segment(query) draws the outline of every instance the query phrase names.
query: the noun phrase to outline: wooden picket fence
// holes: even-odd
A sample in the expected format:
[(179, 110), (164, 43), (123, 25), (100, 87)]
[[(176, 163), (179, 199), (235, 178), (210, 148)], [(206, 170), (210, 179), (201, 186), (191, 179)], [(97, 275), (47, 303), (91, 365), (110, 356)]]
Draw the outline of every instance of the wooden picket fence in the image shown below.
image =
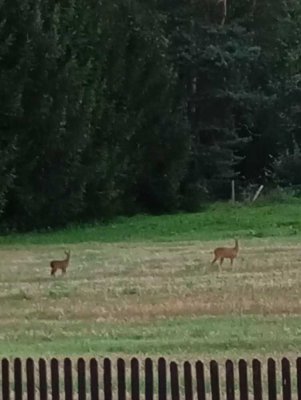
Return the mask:
[(161, 358), (154, 360), (147, 358), (141, 361), (136, 358), (126, 361), (120, 358), (114, 361), (107, 358), (100, 360), (93, 358), (88, 360), (81, 358), (74, 360), (67, 358), (61, 360), (54, 358), (49, 360), (41, 359), (37, 360), (16, 358), (11, 360), (1, 359), (1, 390), (0, 395), (2, 400), (47, 400), (72, 399), (87, 400), (139, 399), (178, 400), (208, 399), (215, 400), (225, 399), (230, 400), (261, 400), (266, 399), (273, 400), (280, 399), (287, 400), (296, 399), (301, 400), (301, 358), (297, 358), (295, 363), (286, 358), (276, 361), (270, 357), (266, 362), (255, 359), (249, 361), (243, 360), (236, 362), (229, 360), (219, 364), (214, 360), (207, 363), (200, 361), (179, 363)]

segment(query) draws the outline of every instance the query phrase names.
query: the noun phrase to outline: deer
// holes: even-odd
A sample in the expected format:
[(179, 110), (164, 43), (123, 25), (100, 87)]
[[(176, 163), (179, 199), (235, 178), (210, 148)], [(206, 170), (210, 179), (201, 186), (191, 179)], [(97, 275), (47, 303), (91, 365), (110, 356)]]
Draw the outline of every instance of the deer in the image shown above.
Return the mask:
[(66, 274), (66, 270), (69, 264), (70, 256), (70, 249), (69, 251), (65, 251), (66, 257), (65, 259), (61, 260), (54, 260), (50, 262), (51, 272), (51, 276), (55, 276), (56, 271), (60, 269), (62, 270), (62, 274)]
[(211, 264), (214, 264), (218, 259), (220, 262), (220, 268), (225, 258), (228, 259), (230, 259), (231, 265), (232, 267), (233, 265), (233, 261), (237, 256), (239, 250), (238, 241), (239, 240), (235, 239), (235, 246), (231, 248), (225, 247), (219, 247), (214, 250), (214, 258)]

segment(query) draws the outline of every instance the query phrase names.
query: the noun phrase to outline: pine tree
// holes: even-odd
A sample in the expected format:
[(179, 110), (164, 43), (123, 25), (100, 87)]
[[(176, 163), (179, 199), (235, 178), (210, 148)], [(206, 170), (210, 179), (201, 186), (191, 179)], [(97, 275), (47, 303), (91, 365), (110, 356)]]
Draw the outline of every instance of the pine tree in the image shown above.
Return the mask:
[(29, 1), (24, 1), (13, 0), (9, 2), (0, 2), (0, 106), (0, 215), (6, 209), (9, 198), (9, 193), (15, 185), (16, 171), (15, 164), (17, 156), (20, 151), (19, 135), (21, 131), (23, 118), (22, 95), (28, 69), (28, 60), (30, 56), (29, 39), (26, 32), (30, 20)]
[(93, 91), (87, 84), (89, 78), (90, 60), (81, 61), (78, 48), (80, 44), (80, 37), (74, 34), (74, 29), (80, 19), (75, 3), (71, 1), (67, 7), (48, 1), (32, 1), (29, 8), (29, 23), (24, 34), (27, 38), (30, 55), (26, 57), (29, 64), (24, 84), (21, 101), (23, 113), (18, 139), (18, 145), (20, 149), (16, 163), (16, 179), (9, 211), (17, 219), (23, 221), (24, 227), (41, 227), (64, 224), (82, 212), (86, 181), (85, 174), (86, 168), (83, 164), (83, 153), (89, 141), (89, 128), (93, 97)]

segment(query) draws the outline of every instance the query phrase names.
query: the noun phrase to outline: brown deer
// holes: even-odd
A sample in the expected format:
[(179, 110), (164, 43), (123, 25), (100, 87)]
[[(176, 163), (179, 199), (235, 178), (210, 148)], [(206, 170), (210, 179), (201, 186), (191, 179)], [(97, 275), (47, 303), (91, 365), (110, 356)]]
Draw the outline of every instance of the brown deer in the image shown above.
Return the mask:
[(70, 256), (70, 249), (69, 251), (65, 251), (66, 257), (65, 259), (61, 260), (54, 260), (50, 262), (51, 270), (51, 275), (54, 276), (55, 276), (56, 271), (60, 269), (62, 270), (62, 274), (66, 274), (66, 270), (69, 264)]
[(238, 241), (239, 240), (235, 239), (235, 245), (233, 248), (221, 247), (215, 249), (214, 252), (214, 258), (211, 264), (214, 264), (218, 259), (220, 262), (220, 268), (225, 258), (228, 259), (230, 259), (231, 265), (232, 266), (233, 265), (233, 261), (237, 256), (239, 250)]

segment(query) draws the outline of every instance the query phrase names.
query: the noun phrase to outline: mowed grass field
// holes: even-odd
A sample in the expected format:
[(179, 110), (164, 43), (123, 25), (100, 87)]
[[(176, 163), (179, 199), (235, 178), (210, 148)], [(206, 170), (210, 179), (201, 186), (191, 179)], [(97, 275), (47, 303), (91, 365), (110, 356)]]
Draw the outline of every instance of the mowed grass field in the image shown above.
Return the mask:
[[(51, 233), (2, 236), (0, 242), (0, 350), (2, 356), (67, 356), (104, 355), (113, 357), (121, 355), (140, 356), (152, 356), (165, 355), (173, 359), (248, 357), (299, 353), (301, 341), (301, 203), (235, 207), (225, 205), (214, 205), (202, 213), (159, 217), (147, 217), (121, 218), (110, 224), (73, 228)], [(226, 259), (222, 271), (210, 264), (214, 247), (224, 245), (233, 245), (234, 237), (239, 237), (241, 250), (232, 270)], [(49, 260), (62, 258), (67, 247), (71, 250), (71, 263), (66, 276), (50, 277)]]

